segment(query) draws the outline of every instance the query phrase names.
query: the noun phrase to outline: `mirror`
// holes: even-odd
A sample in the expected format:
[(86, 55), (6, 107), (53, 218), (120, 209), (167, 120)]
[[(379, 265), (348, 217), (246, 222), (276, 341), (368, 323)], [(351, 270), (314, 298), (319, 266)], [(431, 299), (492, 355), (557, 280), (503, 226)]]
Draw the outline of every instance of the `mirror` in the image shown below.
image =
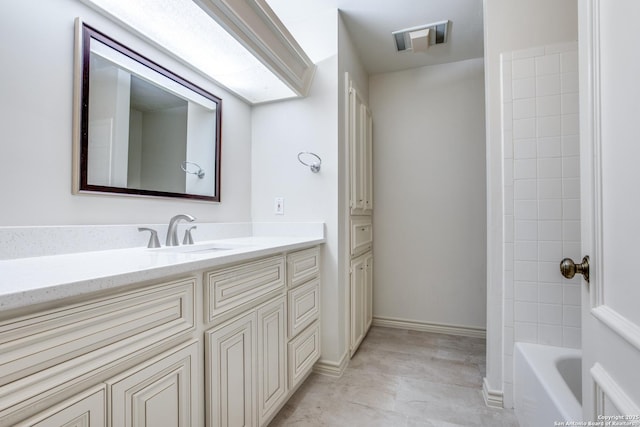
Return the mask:
[(77, 108), (79, 128), (75, 151), (75, 165), (74, 192), (102, 192), (151, 196), (176, 197), (215, 201), (220, 201), (221, 99), (135, 52), (93, 28), (79, 22), (79, 37), (77, 63), (80, 79), (76, 82), (80, 104)]

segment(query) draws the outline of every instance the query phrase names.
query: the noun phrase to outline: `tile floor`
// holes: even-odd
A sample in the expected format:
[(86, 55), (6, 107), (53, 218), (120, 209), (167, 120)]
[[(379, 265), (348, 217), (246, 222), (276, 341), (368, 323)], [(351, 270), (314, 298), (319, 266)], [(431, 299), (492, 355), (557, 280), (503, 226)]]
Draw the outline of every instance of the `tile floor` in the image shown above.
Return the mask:
[(481, 390), (485, 367), (485, 340), (481, 339), (377, 327), (373, 327), (341, 378), (312, 374), (273, 420), (269, 427), (288, 426), (379, 427), (518, 426), (513, 410), (491, 409), (484, 404)]

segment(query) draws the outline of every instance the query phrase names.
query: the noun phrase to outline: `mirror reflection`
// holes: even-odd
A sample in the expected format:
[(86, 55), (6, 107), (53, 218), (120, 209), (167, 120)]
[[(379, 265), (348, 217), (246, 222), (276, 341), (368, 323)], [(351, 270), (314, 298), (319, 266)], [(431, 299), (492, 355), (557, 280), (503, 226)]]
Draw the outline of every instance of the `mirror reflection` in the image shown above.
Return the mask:
[(80, 156), (80, 191), (93, 191), (191, 198), (219, 201), (221, 103), (220, 99), (134, 52), (90, 27), (83, 25), (83, 66)]

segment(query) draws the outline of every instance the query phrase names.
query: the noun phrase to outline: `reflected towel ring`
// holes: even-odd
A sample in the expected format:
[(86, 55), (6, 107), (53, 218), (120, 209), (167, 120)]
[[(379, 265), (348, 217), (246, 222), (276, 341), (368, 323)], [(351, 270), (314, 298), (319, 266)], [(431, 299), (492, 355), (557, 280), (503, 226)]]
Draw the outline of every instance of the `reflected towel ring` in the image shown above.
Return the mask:
[[(311, 152), (301, 152), (299, 153), (298, 154), (298, 159), (303, 165), (308, 166), (313, 173), (317, 173), (320, 171), (322, 159), (316, 154)], [(302, 155), (307, 155), (315, 157), (317, 160), (317, 162), (315, 161), (311, 163), (305, 163), (301, 158)]]
[[(197, 175), (199, 179), (203, 179), (205, 175), (205, 173), (203, 169), (196, 163), (188, 161), (183, 161), (181, 167), (182, 170), (187, 173)], [(187, 169), (187, 165), (192, 165), (199, 169), (197, 170), (199, 171), (190, 171)]]

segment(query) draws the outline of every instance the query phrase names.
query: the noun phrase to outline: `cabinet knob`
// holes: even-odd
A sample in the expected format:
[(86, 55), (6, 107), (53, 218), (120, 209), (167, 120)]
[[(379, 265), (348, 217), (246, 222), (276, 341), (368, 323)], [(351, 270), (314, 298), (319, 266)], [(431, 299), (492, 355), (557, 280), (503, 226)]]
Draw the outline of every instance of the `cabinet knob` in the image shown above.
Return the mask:
[(570, 279), (574, 277), (576, 273), (582, 274), (586, 282), (589, 283), (589, 256), (585, 256), (580, 264), (575, 264), (573, 260), (569, 258), (565, 258), (561, 261), (560, 265), (560, 269), (562, 274), (565, 278)]

